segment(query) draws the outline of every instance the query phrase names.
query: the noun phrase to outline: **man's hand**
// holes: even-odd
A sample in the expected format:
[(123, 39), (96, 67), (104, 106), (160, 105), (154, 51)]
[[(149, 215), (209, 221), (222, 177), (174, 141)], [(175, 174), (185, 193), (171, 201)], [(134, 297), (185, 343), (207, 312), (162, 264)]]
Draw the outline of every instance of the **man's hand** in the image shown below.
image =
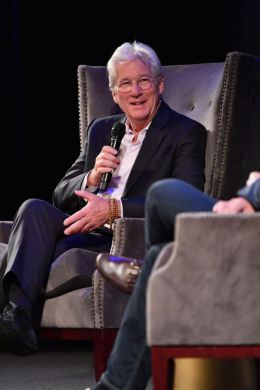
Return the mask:
[(256, 171), (254, 171), (250, 173), (248, 178), (246, 182), (247, 187), (248, 186), (252, 184), (258, 179), (260, 178), (260, 172)]
[(252, 206), (245, 198), (241, 197), (236, 197), (238, 198), (233, 198), (227, 201), (218, 201), (214, 206), (212, 210), (216, 213), (223, 213), (227, 214), (236, 213), (251, 213), (255, 212), (254, 208)]
[(76, 195), (88, 201), (88, 203), (80, 210), (75, 213), (64, 220), (64, 226), (66, 227), (63, 234), (70, 235), (77, 233), (81, 233), (88, 232), (92, 230), (101, 226), (106, 223), (108, 219), (109, 209), (107, 200), (96, 195), (86, 191), (81, 190), (79, 191), (75, 191)]
[(94, 168), (91, 171), (88, 177), (87, 184), (89, 186), (99, 186), (101, 181), (102, 174), (104, 173), (113, 172), (118, 166), (120, 161), (117, 157), (118, 151), (110, 146), (107, 145), (102, 148), (101, 152), (97, 155)]

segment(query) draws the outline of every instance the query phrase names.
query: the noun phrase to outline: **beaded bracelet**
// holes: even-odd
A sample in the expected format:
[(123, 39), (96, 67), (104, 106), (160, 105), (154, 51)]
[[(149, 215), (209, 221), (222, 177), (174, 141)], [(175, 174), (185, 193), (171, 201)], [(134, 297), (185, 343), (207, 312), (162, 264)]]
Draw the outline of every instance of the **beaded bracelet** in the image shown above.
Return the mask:
[(119, 214), (118, 203), (116, 199), (108, 199), (108, 206), (109, 210), (108, 219), (108, 223), (110, 227), (111, 230), (112, 228), (112, 226), (115, 219), (119, 217)]

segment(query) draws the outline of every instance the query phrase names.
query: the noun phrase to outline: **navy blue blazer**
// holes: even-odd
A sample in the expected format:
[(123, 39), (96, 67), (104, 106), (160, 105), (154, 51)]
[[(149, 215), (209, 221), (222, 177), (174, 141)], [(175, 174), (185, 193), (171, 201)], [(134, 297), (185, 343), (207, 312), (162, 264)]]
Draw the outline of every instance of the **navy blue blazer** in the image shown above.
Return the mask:
[[(204, 189), (205, 150), (207, 133), (204, 127), (197, 122), (172, 110), (163, 100), (157, 113), (153, 119), (131, 171), (122, 196), (122, 202), (125, 217), (144, 217), (144, 206), (146, 193), (151, 184), (158, 180), (166, 178), (177, 178), (187, 182), (202, 190)], [(85, 202), (73, 194), (75, 189), (80, 189), (86, 173), (94, 167), (96, 157), (105, 144), (109, 144), (111, 129), (115, 121), (126, 119), (124, 115), (116, 115), (95, 120), (89, 127), (83, 151), (56, 187), (53, 194), (53, 204), (65, 212), (71, 214), (84, 206)]]

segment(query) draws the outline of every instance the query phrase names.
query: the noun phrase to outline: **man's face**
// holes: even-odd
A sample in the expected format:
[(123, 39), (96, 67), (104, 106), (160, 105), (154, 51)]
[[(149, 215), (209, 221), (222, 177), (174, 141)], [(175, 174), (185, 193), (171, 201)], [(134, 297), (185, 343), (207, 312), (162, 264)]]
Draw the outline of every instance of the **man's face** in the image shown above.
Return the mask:
[(154, 78), (148, 66), (138, 60), (133, 60), (133, 61), (117, 64), (116, 69), (117, 78), (116, 85), (112, 93), (114, 100), (126, 115), (131, 125), (133, 130), (138, 131), (145, 127), (152, 119), (157, 109), (160, 94), (162, 94), (164, 85), (163, 80), (159, 80), (158, 78)]

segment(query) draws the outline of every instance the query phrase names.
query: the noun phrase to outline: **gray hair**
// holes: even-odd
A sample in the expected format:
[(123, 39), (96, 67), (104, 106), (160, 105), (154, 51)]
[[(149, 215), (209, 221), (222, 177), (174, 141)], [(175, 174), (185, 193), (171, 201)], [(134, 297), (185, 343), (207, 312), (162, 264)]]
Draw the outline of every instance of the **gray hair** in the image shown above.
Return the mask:
[(134, 41), (133, 43), (125, 42), (115, 50), (113, 54), (109, 60), (107, 64), (107, 70), (109, 82), (109, 87), (111, 91), (115, 87), (116, 79), (116, 64), (118, 63), (127, 62), (138, 59), (139, 60), (149, 67), (154, 77), (162, 76), (162, 70), (161, 63), (156, 53), (152, 48), (145, 44), (138, 42)]

